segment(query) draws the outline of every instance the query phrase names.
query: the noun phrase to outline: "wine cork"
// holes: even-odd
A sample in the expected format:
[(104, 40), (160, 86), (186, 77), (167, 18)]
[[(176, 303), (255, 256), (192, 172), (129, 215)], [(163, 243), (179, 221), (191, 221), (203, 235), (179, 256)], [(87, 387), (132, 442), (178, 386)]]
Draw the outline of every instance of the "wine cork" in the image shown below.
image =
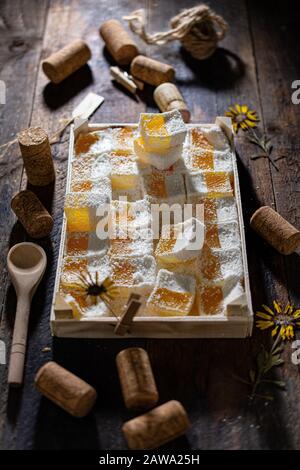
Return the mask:
[(42, 62), (42, 69), (51, 82), (57, 84), (61, 82), (88, 62), (91, 58), (91, 51), (87, 44), (79, 39), (73, 41), (58, 51), (52, 54)]
[(156, 103), (160, 110), (160, 111), (164, 112), (171, 111), (175, 109), (179, 110), (181, 114), (183, 119), (186, 123), (190, 121), (190, 112), (181, 94), (176, 86), (172, 83), (165, 82), (167, 83), (163, 83), (156, 88), (154, 92), (154, 99)]
[(50, 361), (40, 368), (35, 377), (35, 385), (39, 392), (60, 407), (75, 417), (83, 417), (87, 415), (94, 405), (97, 398), (97, 394), (95, 389), (87, 383), (69, 371), (52, 361)]
[(20, 149), (28, 179), (28, 180), (32, 185), (41, 186), (47, 185), (53, 182), (55, 178), (55, 173), (51, 149), (47, 134), (41, 127), (33, 127), (22, 130), (17, 136)]
[(250, 222), (251, 227), (263, 238), (278, 251), (282, 254), (288, 255), (294, 252), (300, 246), (300, 232), (273, 209), (268, 206), (261, 206), (252, 216)]
[(37, 239), (45, 237), (49, 235), (53, 227), (53, 220), (51, 216), (35, 194), (31, 191), (25, 189), (14, 196), (11, 202), (11, 207), (14, 212), (25, 229), (30, 236)]
[(141, 348), (134, 347), (123, 350), (119, 352), (116, 358), (116, 362), (123, 396), (126, 407), (130, 409), (147, 409), (156, 405), (159, 397), (149, 358), (147, 352)]
[(132, 60), (130, 71), (133, 76), (151, 85), (156, 86), (166, 82), (173, 82), (175, 75), (175, 71), (173, 67), (165, 63), (160, 62), (156, 60), (146, 57), (142, 55), (139, 55)]
[(109, 52), (117, 63), (121, 65), (129, 65), (134, 58), (139, 54), (138, 48), (136, 44), (132, 39), (127, 32), (123, 27), (119, 21), (111, 19), (104, 22), (101, 26), (99, 31), (101, 36), (104, 41), (107, 48)]
[(122, 429), (129, 448), (133, 450), (149, 450), (154, 449), (176, 438), (185, 433), (190, 426), (189, 420), (185, 410), (179, 401), (172, 400), (142, 415), (128, 421), (123, 425)]

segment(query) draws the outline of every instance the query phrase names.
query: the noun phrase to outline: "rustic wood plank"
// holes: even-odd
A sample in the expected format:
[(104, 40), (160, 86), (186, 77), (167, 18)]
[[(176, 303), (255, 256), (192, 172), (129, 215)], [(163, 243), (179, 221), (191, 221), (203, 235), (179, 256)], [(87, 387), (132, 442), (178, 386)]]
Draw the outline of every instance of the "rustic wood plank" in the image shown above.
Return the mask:
[[(189, 442), (193, 448), (265, 448), (288, 445), (285, 421), (280, 410), (277, 414), (273, 407), (262, 407), (259, 414), (256, 407), (249, 407), (246, 388), (232, 376), (246, 377), (255, 351), (261, 341), (261, 335), (257, 335), (254, 341), (178, 341), (170, 341), (162, 346), (159, 341), (148, 341), (148, 350), (156, 368), (159, 385), (165, 399), (177, 398), (183, 401), (197, 424), (189, 436)], [(251, 42), (251, 33), (248, 26), (248, 14), (245, 2), (223, 2), (213, 1), (209, 4), (228, 21), (230, 28), (228, 35), (215, 55), (206, 61), (200, 62), (195, 61), (175, 43), (159, 48), (151, 48), (151, 54), (163, 60), (168, 60), (175, 67), (179, 86), (191, 109), (193, 121), (211, 121), (218, 115), (223, 115), (228, 106), (236, 102), (249, 104), (262, 116), (262, 110), (256, 76), (256, 64)], [(253, 151), (243, 135), (239, 135), (236, 140), (248, 251), (249, 268), (254, 308), (271, 301), (276, 295), (287, 300), (287, 292), (283, 283), (277, 280), (277, 275), (285, 279), (285, 266), (283, 258), (266, 247), (252, 232), (249, 227), (249, 218), (253, 211), (262, 204), (275, 205), (272, 179), (268, 162), (261, 160), (254, 163), (249, 158)], [(160, 31), (167, 28), (167, 19), (178, 12), (178, 6), (175, 1), (150, 9), (150, 31)], [(274, 443), (271, 428), (278, 430), (283, 437), (280, 443)], [(185, 2), (185, 7), (197, 5), (196, 1)], [(216, 435), (220, 436), (216, 442)]]
[[(13, 138), (19, 130), (29, 125), (32, 111), (32, 104), (35, 88), (37, 71), (40, 57), (44, 27), (48, 5), (48, 1), (40, 2), (36, 1), (24, 2), (18, 0), (14, 2), (2, 1), (0, 7), (0, 32), (1, 36), (0, 51), (0, 79), (6, 83), (6, 105), (0, 105), (0, 144), (4, 143)], [(1, 286), (0, 297), (1, 312), (0, 339), (5, 341), (7, 349), (9, 352), (10, 338), (9, 317), (11, 310), (2, 320), (2, 314), (5, 309), (5, 295), (9, 299), (12, 295), (12, 290), (7, 288), (6, 256), (9, 246), (15, 239), (16, 230), (11, 231), (16, 220), (10, 209), (10, 201), (13, 194), (19, 190), (22, 174), (22, 161), (17, 148), (13, 146), (0, 161), (0, 208), (1, 220), (0, 253)], [(0, 372), (0, 443), (3, 427), (3, 421), (6, 414), (7, 388), (6, 383), (6, 369), (1, 365)], [(12, 311), (15, 306), (13, 301)]]
[[(299, 107), (291, 102), (292, 82), (298, 77), (299, 67), (299, 57), (297, 47), (300, 41), (299, 18), (292, 2), (283, 2), (275, 1), (273, 5), (272, 21), (267, 21), (266, 16), (268, 12), (267, 5), (248, 2), (250, 23), (257, 65), (257, 71), (261, 102), (263, 110), (263, 122), (266, 133), (273, 139), (274, 151), (274, 157), (283, 155), (286, 157), (276, 161), (279, 171), (271, 168), (276, 210), (299, 229), (300, 225), (299, 205), (300, 201), (299, 188), (299, 174), (300, 170), (298, 158), (299, 148), (299, 128), (300, 122)], [(300, 391), (299, 377), (296, 366), (291, 363), (291, 348), (286, 346), (284, 357), (286, 361), (284, 369), (284, 379), (287, 384), (287, 392), (280, 403), (282, 415), (289, 416), (289, 425), (293, 431), (293, 443), (296, 448), (300, 447), (299, 432), (299, 410), (293, 398), (299, 395)], [(280, 282), (287, 287), (290, 301), (299, 309), (300, 301), (299, 280), (300, 258), (297, 253), (284, 258), (286, 277), (281, 277), (281, 272), (274, 271)], [(271, 51), (266, 61), (266, 50)]]
[[(266, 406), (264, 401), (253, 403), (247, 399), (248, 389), (232, 375), (246, 376), (255, 350), (265, 335), (256, 335), (255, 340), (156, 340), (84, 340), (50, 339), (49, 314), (55, 273), (64, 195), (67, 148), (67, 133), (61, 144), (54, 147), (54, 156), (58, 174), (53, 198), (49, 189), (41, 193), (55, 217), (55, 226), (51, 242), (43, 242), (49, 258), (49, 268), (33, 306), (24, 390), (9, 395), (4, 444), (5, 448), (70, 449), (80, 448), (125, 449), (121, 430), (122, 423), (131, 416), (123, 406), (114, 360), (118, 351), (130, 345), (146, 347), (149, 353), (160, 392), (160, 402), (177, 398), (185, 405), (194, 425), (186, 438), (168, 445), (168, 449), (189, 448), (202, 449), (273, 448), (300, 448), (299, 434), (289, 429), (298, 429), (299, 413), (291, 398), (298, 392), (296, 368), (285, 367), (283, 375), (288, 384), (288, 391), (277, 395), (275, 403)], [(175, 43), (159, 48), (143, 46), (146, 52), (159, 59), (172, 63), (176, 68), (178, 84), (192, 112), (193, 121), (208, 122), (224, 112), (229, 104), (242, 101), (253, 106), (267, 123), (278, 126), (272, 104), (261, 98), (268, 88), (260, 89), (257, 84), (257, 72), (261, 72), (260, 85), (267, 75), (276, 81), (277, 63), (288, 64), (284, 61), (294, 59), (293, 55), (284, 58), (280, 42), (272, 59), (266, 58), (265, 40), (271, 46), (278, 41), (277, 33), (280, 15), (272, 26), (268, 16), (258, 5), (250, 8), (251, 23), (253, 30), (249, 30), (247, 9), (244, 1), (221, 2), (216, 0), (209, 4), (230, 23), (230, 31), (220, 50), (209, 60), (197, 64)], [(44, 125), (52, 132), (58, 127), (58, 120), (69, 115), (71, 108), (90, 90), (103, 94), (107, 101), (92, 118), (94, 122), (136, 121), (145, 104), (134, 100), (111, 85), (106, 55), (102, 57), (102, 47), (97, 30), (101, 21), (110, 17), (119, 17), (137, 8), (136, 0), (112, 2), (102, 9), (92, 0), (85, 0), (81, 2), (53, 0), (50, 5), (42, 57), (71, 39), (82, 35), (93, 48), (93, 58), (90, 65), (60, 87), (51, 87), (40, 71), (33, 106), (32, 123)], [(276, 197), (276, 187), (281, 189), (284, 180), (277, 181), (266, 160), (252, 162), (249, 158), (253, 149), (245, 141), (244, 136), (239, 136), (237, 142), (240, 175), (245, 216), (251, 280), (254, 308), (276, 296), (287, 299), (285, 260), (264, 244), (249, 230), (248, 219), (253, 210), (260, 204), (283, 204), (280, 196)], [(37, 369), (51, 357), (85, 379), (97, 388), (100, 398), (93, 414), (82, 420), (75, 420), (46, 400), (40, 398), (33, 386), (33, 378)], [(175, 1), (153, 3), (149, 0), (145, 2), (151, 31), (167, 29), (168, 19), (178, 12), (180, 5)], [(156, 109), (152, 99), (152, 91), (149, 87), (142, 96), (149, 109)], [(5, 319), (12, 314), (14, 307), (14, 295), (9, 290), (10, 299), (5, 307)], [(294, 130), (291, 136), (295, 151), (298, 140)], [(196, 5), (197, 0), (187, 0), (184, 7)], [(41, 353), (44, 345), (52, 348), (51, 353)], [(285, 113), (287, 94), (280, 109)], [(289, 168), (295, 163), (290, 152)], [(285, 190), (286, 200), (291, 197), (292, 192)], [(296, 206), (293, 202), (293, 213), (297, 216)], [(281, 82), (276, 82), (277, 93)], [(289, 173), (289, 178), (297, 177)], [(289, 420), (292, 415), (292, 428)]]
[[(102, 342), (90, 341), (54, 341), (53, 346), (49, 326), (49, 319), (59, 246), (65, 187), (65, 181), (68, 151), (68, 131), (61, 143), (52, 147), (57, 174), (55, 188), (32, 189), (37, 192), (54, 217), (54, 228), (50, 240), (41, 242), (48, 255), (48, 267), (40, 288), (34, 299), (32, 308), (25, 382), (22, 392), (10, 393), (8, 404), (8, 418), (6, 424), (4, 443), (5, 448), (63, 448), (99, 447), (98, 430), (108, 440), (107, 447), (113, 447), (117, 444), (114, 420), (120, 420), (113, 398), (119, 395), (114, 364), (114, 352), (130, 342), (123, 341), (104, 347)], [(54, 0), (50, 3), (42, 53), (42, 59), (75, 38), (81, 37), (87, 41), (93, 52), (93, 56), (88, 65), (68, 79), (60, 86), (54, 86), (48, 83), (47, 78), (39, 71), (33, 106), (31, 125), (40, 125), (52, 134), (59, 126), (59, 119), (68, 117), (73, 109), (90, 90), (104, 96), (106, 102), (94, 115), (91, 122), (136, 122), (140, 112), (145, 109), (144, 103), (134, 99), (113, 85), (110, 78), (107, 55), (103, 53), (103, 43), (98, 34), (99, 24), (110, 17), (120, 17), (135, 8), (135, 1), (115, 2), (106, 8), (99, 8), (94, 1), (86, 0), (79, 3), (75, 0), (64, 1)], [(78, 422), (78, 428), (71, 418), (55, 408), (47, 401), (42, 399), (34, 389), (33, 382), (34, 375), (40, 366), (51, 357), (53, 353), (55, 359), (101, 389), (101, 377), (105, 377), (105, 397), (112, 406), (112, 415), (107, 417), (100, 403), (95, 415), (95, 435), (93, 440), (89, 431), (90, 419)], [(14, 308), (14, 301), (6, 306), (6, 316), (10, 316)], [(46, 346), (52, 347), (51, 353), (43, 353), (42, 349)], [(23, 395), (19, 410), (14, 401), (20, 401)], [(120, 412), (124, 409), (119, 396)], [(87, 434), (87, 440), (83, 439), (84, 428)], [(26, 186), (26, 175), (21, 183)], [(65, 430), (61, 436), (57, 429)], [(123, 443), (121, 431), (119, 440)], [(106, 387), (111, 383), (111, 389)]]

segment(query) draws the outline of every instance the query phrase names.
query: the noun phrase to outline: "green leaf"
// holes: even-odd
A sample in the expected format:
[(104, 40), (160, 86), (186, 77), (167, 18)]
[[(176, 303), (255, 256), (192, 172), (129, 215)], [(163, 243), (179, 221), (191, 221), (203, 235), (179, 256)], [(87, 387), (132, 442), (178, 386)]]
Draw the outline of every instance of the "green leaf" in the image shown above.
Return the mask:
[(252, 383), (254, 383), (256, 378), (256, 371), (254, 369), (250, 369), (249, 374), (250, 379)]
[(284, 381), (278, 380), (273, 380), (273, 382), (277, 387), (281, 388), (285, 388), (286, 385)]
[(275, 355), (281, 353), (283, 349), (282, 346), (277, 346), (273, 351), (272, 349), (272, 354)]
[(255, 160), (261, 158), (267, 158), (267, 155), (259, 154), (254, 154), (256, 155), (252, 155), (250, 158), (251, 160)]

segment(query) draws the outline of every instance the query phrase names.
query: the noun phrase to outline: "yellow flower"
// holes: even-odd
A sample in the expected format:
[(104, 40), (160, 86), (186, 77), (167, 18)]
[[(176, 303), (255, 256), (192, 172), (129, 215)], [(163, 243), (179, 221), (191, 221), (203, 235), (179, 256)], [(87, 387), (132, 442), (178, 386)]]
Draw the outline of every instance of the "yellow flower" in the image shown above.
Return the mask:
[(248, 105), (242, 105), (236, 104), (233, 106), (229, 106), (228, 111), (224, 114), (231, 118), (234, 131), (237, 133), (240, 128), (244, 130), (248, 130), (249, 128), (253, 128), (257, 127), (257, 123), (259, 120), (256, 111), (249, 110)]
[(100, 299), (101, 300), (106, 303), (117, 296), (119, 292), (118, 288), (114, 284), (109, 278), (103, 279), (105, 280), (99, 283), (99, 273), (97, 272), (93, 273), (94, 277), (89, 271), (85, 271), (87, 272), (78, 274), (78, 282), (68, 283), (62, 283), (62, 286), (68, 289), (73, 291), (74, 294), (85, 297), (89, 304), (96, 305)]
[(274, 300), (273, 303), (274, 308), (273, 310), (266, 305), (262, 305), (264, 311), (257, 311), (255, 315), (261, 319), (256, 321), (256, 326), (262, 330), (272, 328), (272, 336), (274, 336), (278, 333), (283, 340), (290, 340), (294, 338), (294, 329), (300, 326), (300, 309), (294, 311), (294, 307), (289, 303), (286, 304), (285, 308), (282, 308), (280, 303)]

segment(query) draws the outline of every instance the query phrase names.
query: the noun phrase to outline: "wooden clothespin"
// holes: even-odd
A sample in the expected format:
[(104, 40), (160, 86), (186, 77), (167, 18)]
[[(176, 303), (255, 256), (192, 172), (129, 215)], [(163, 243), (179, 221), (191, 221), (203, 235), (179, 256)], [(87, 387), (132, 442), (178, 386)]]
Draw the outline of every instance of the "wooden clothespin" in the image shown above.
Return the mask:
[(142, 90), (144, 86), (143, 82), (140, 81), (135, 79), (125, 71), (121, 70), (118, 66), (111, 66), (110, 68), (110, 72), (113, 79), (133, 94), (136, 94), (137, 90), (138, 89)]
[(137, 313), (141, 305), (140, 299), (140, 295), (136, 294), (131, 294), (128, 301), (126, 310), (125, 311), (122, 315), (117, 324), (113, 332), (117, 335), (124, 336), (127, 332), (131, 324), (134, 317)]

